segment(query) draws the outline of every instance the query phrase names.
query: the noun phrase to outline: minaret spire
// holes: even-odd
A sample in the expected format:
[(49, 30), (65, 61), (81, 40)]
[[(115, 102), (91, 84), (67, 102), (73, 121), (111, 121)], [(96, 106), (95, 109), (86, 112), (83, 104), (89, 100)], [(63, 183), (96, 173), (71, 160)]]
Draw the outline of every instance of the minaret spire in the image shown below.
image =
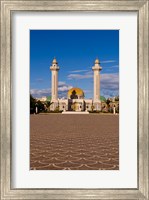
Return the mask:
[(94, 97), (93, 99), (95, 108), (97, 109), (95, 110), (99, 110), (101, 109), (100, 106), (100, 72), (102, 69), (101, 65), (100, 67), (100, 62), (98, 58), (96, 58), (94, 66), (93, 65), (92, 69), (94, 73)]
[(55, 57), (54, 58), (52, 62), (52, 65), (50, 66), (51, 74), (51, 101), (53, 102), (54, 110), (56, 106), (57, 106), (58, 98), (58, 74), (59, 68), (58, 63)]

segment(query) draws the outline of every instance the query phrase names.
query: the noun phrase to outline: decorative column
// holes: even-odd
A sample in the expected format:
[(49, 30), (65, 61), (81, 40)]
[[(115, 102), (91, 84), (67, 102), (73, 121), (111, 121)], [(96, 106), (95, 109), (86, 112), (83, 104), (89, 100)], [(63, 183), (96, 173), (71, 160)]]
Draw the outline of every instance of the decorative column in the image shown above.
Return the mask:
[(100, 72), (102, 69), (101, 65), (100, 67), (100, 63), (99, 59), (96, 59), (95, 62), (95, 64), (92, 68), (92, 69), (94, 73), (94, 98), (93, 98), (95, 110), (99, 110), (101, 109), (100, 106), (101, 108), (100, 101)]
[(54, 58), (52, 63), (52, 67), (51, 65), (50, 69), (52, 73), (51, 76), (52, 76), (51, 79), (52, 77), (51, 82), (51, 101), (54, 102), (58, 101), (58, 74), (59, 68), (56, 58)]

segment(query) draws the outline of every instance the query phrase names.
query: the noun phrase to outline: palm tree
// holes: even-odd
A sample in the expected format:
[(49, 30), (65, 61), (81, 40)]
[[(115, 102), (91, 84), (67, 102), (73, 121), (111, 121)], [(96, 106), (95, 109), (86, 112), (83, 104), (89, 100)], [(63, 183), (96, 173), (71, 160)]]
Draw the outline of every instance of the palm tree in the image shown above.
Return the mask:
[(50, 110), (50, 107), (53, 102), (49, 101), (46, 101), (45, 104), (47, 108), (47, 110), (51, 111)]
[(106, 100), (106, 103), (108, 107), (108, 113), (110, 110), (110, 102), (111, 102), (109, 98)]

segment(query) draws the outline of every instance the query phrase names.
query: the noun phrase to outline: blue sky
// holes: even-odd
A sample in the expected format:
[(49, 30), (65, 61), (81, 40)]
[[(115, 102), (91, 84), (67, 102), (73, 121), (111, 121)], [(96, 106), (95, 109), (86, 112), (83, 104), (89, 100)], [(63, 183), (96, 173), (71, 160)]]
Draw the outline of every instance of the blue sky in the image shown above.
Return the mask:
[(59, 73), (59, 83), (58, 90), (59, 98), (63, 97), (67, 97), (67, 91), (72, 87), (78, 87), (84, 90), (85, 98), (93, 98), (93, 74), (92, 67), (96, 58), (100, 59), (100, 65), (102, 66), (101, 75), (101, 95), (107, 97), (105, 98), (114, 96), (119, 95), (119, 30), (31, 30), (30, 33), (30, 92), (34, 97), (51, 96), (51, 73), (49, 68), (51, 65), (53, 58), (56, 57), (58, 64), (60, 68)]

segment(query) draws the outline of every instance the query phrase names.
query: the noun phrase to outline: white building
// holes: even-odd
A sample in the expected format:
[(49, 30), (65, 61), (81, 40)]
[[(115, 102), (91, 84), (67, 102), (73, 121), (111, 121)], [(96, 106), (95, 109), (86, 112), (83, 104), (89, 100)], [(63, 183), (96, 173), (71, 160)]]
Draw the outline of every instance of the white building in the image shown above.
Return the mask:
[(57, 109), (65, 111), (86, 111), (95, 110), (99, 111), (101, 110), (100, 91), (100, 72), (102, 69), (102, 68), (98, 59), (95, 60), (95, 63), (92, 69), (94, 73), (94, 78), (93, 76), (94, 82), (94, 88), (93, 86), (94, 91), (94, 95), (93, 99), (85, 99), (84, 96), (85, 96), (83, 90), (79, 88), (74, 87), (69, 90), (67, 95), (67, 99), (58, 99), (58, 72), (60, 68), (56, 59), (54, 57), (53, 63), (52, 61), (52, 66), (50, 66), (51, 74), (51, 101), (52, 103), (50, 107), (50, 110), (55, 110)]

